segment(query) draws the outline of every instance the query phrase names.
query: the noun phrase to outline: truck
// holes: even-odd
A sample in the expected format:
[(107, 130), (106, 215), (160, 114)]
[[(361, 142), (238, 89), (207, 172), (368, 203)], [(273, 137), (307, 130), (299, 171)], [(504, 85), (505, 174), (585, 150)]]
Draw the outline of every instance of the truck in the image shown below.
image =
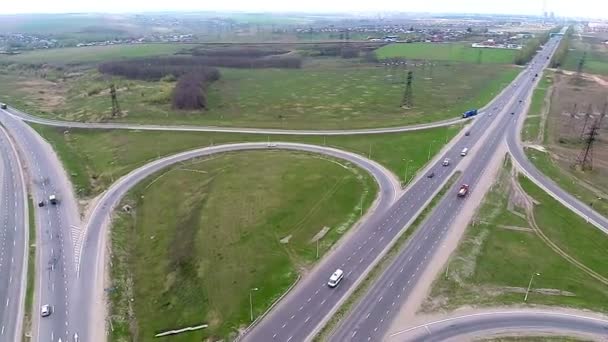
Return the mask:
[(462, 116), (464, 118), (466, 118), (474, 116), (478, 114), (478, 110), (476, 109), (472, 109), (463, 113)]
[(459, 189), (458, 194), (457, 192), (458, 197), (465, 197), (467, 194), (469, 189), (469, 185), (465, 184), (462, 184)]
[(54, 194), (49, 196), (49, 201), (52, 205), (56, 205), (57, 204), (57, 200), (56, 195), (55, 196)]

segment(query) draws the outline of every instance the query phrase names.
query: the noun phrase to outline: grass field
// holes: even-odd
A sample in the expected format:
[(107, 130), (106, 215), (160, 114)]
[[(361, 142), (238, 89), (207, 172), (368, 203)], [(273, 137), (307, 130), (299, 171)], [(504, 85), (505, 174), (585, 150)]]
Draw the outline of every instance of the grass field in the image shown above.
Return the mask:
[(50, 141), (71, 175), (72, 181), (80, 197), (86, 197), (97, 194), (107, 188), (112, 182), (133, 169), (159, 157), (199, 147), (228, 143), (251, 141), (266, 141), (270, 138), (274, 141), (301, 142), (335, 147), (351, 151), (374, 159), (392, 171), (403, 180), (405, 176), (406, 163), (403, 159), (412, 160), (408, 165), (409, 178), (427, 162), (429, 147), (432, 157), (450, 139), (459, 131), (460, 127), (456, 126), (404, 133), (374, 135), (342, 136), (273, 136), (220, 133), (127, 131), (121, 130), (72, 130), (66, 135), (62, 129), (34, 125), (35, 129), (46, 139)]
[(533, 93), (532, 99), (526, 120), (522, 129), (522, 141), (542, 142), (543, 138), (538, 135), (541, 133), (541, 122), (544, 122), (542, 118), (544, 107), (545, 109), (545, 98), (548, 90), (551, 85), (552, 81), (551, 75), (542, 75), (539, 83)]
[(585, 62), (582, 71), (586, 73), (599, 74), (608, 75), (608, 46), (601, 43), (601, 40), (592, 40), (585, 38), (580, 41), (576, 34), (572, 36), (570, 43), (570, 49), (566, 57), (563, 68), (572, 71), (577, 71), (579, 62), (585, 53)]
[(505, 64), (512, 64), (517, 52), (516, 50), (494, 49), (487, 49), (473, 48), (468, 45), (460, 43), (413, 43), (409, 44), (403, 43), (397, 43), (388, 45), (377, 50), (377, 56), (381, 59), (399, 57), (409, 59), (432, 60), (455, 61), (482, 64), (494, 63)]
[[(389, 126), (421, 123), (456, 117), (468, 109), (484, 106), (515, 77), (519, 69), (508, 66), (463, 64), (441, 64), (432, 68), (414, 67), (413, 92), (414, 108), (407, 109), (400, 106), (403, 98), (405, 73), (403, 69), (387, 68), (334, 59), (315, 59), (302, 69), (222, 69), (222, 79), (212, 84), (208, 93), (209, 111), (176, 111), (171, 108), (171, 94), (175, 83), (134, 81), (115, 78), (111, 81), (92, 71), (65, 79), (55, 76), (56, 80), (44, 79), (36, 75), (17, 75), (15, 70), (0, 76), (1, 100), (36, 115), (80, 121), (112, 120), (134, 122), (288, 128), (331, 128), (338, 129)], [(118, 98), (124, 117), (110, 119), (111, 103), (108, 89), (110, 82), (114, 82), (118, 90)]]
[[(527, 301), (529, 305), (539, 304), (583, 308), (607, 312), (608, 304), (604, 299), (608, 294), (608, 286), (594, 278), (550, 247), (548, 243), (536, 233), (526, 216), (525, 195), (512, 189), (510, 183), (510, 173), (505, 169), (484, 202), (474, 220), (474, 225), (469, 226), (466, 233), (455, 254), (451, 256), (446, 279), (445, 272), (435, 282), (430, 296), (424, 304), (423, 311), (433, 311), (439, 309), (453, 309), (464, 305), (485, 306), (524, 304), (524, 296), (532, 274), (541, 274), (534, 277)], [(540, 231), (562, 251), (604, 277), (608, 276), (608, 265), (602, 261), (604, 252), (608, 246), (608, 240), (604, 234), (562, 206), (527, 179), (520, 176), (518, 180), (526, 194), (538, 202), (533, 205), (533, 217)]]
[(5, 62), (40, 64), (46, 63), (59, 65), (88, 64), (117, 59), (165, 55), (171, 55), (186, 48), (190, 48), (196, 45), (188, 44), (147, 44), (117, 45), (63, 48), (45, 50), (36, 50), (16, 55), (0, 55), (0, 63)]
[(208, 337), (232, 339), (237, 330), (249, 324), (249, 289), (258, 288), (253, 294), (253, 313), (257, 317), (294, 282), (300, 272), (310, 267), (316, 260), (315, 236), (327, 226), (331, 229), (320, 239), (319, 256), (323, 255), (348, 229), (359, 218), (360, 206), (368, 207), (375, 197), (376, 187), (374, 181), (362, 171), (351, 166), (305, 154), (273, 151), (260, 151), (225, 155), (185, 163), (153, 176), (133, 190), (125, 202), (133, 206), (135, 214), (120, 213), (112, 231), (113, 259), (113, 273), (112, 315), (115, 341), (131, 340), (126, 333), (129, 329), (126, 320), (130, 298), (134, 298), (131, 338), (138, 341), (152, 341), (154, 333), (180, 327), (209, 324), (207, 329), (172, 337), (171, 341), (200, 341)]

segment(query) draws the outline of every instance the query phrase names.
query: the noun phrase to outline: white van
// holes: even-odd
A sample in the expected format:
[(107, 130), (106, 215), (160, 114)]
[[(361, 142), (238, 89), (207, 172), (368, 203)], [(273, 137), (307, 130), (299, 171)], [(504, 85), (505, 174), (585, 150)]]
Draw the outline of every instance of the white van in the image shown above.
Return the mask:
[(332, 288), (336, 287), (343, 278), (344, 274), (344, 273), (341, 269), (337, 269), (331, 276), (327, 284), (328, 284), (328, 286)]
[(464, 157), (465, 156), (466, 156), (468, 152), (468, 148), (464, 147), (460, 154), (460, 155)]

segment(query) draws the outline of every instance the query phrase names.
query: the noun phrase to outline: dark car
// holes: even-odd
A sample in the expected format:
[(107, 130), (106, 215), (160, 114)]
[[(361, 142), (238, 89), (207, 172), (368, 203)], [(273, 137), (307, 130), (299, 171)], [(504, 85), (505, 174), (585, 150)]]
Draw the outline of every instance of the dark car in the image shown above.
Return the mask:
[(435, 172), (432, 172), (426, 176), (429, 178), (433, 178), (435, 174), (433, 173)]
[(40, 201), (39, 203), (38, 201), (38, 207), (43, 207), (45, 205), (44, 201)]
[(514, 115), (516, 113), (512, 112), (511, 115)]
[(3, 103), (0, 103), (0, 108), (3, 109), (7, 109), (8, 105), (7, 107), (7, 104)]
[(465, 133), (465, 136), (469, 136), (471, 132), (469, 131)]

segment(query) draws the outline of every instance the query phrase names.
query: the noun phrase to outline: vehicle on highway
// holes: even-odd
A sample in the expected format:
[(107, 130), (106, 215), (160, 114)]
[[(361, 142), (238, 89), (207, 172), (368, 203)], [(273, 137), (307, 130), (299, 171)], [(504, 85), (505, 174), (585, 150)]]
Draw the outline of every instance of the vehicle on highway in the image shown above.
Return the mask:
[(512, 112), (511, 111), (511, 115), (514, 115), (516, 113)]
[(58, 201), (55, 194), (49, 196), (49, 201), (52, 205), (56, 205)]
[(43, 200), (38, 202), (38, 207), (44, 207), (45, 203)]
[(50, 305), (46, 304), (41, 307), (41, 316), (44, 317), (50, 316), (52, 309)]
[(428, 174), (427, 177), (428, 178), (432, 178), (436, 175), (434, 174), (436, 173), (432, 172)]
[(472, 132), (468, 131), (465, 133), (465, 136), (470, 136), (470, 133)]
[(445, 158), (443, 161), (442, 165), (445, 166), (449, 166), (450, 162), (450, 159), (449, 158)]
[(7, 109), (7, 107), (8, 107), (6, 103), (0, 103), (0, 108), (3, 109)]
[(343, 270), (339, 269), (337, 269), (331, 276), (327, 284), (328, 284), (328, 286), (332, 288), (336, 287), (343, 278), (344, 274)]
[(277, 146), (277, 144), (275, 143), (268, 143), (267, 146), (269, 148), (273, 148)]
[(469, 189), (469, 185), (467, 184), (462, 184), (460, 188), (459, 189), (458, 194), (457, 192), (458, 197), (465, 197), (467, 194)]
[(464, 118), (466, 118), (474, 116), (478, 114), (478, 110), (476, 109), (472, 109), (463, 113), (462, 116)]
[(464, 157), (465, 156), (466, 156), (468, 152), (468, 148), (464, 147), (460, 154), (460, 155)]

